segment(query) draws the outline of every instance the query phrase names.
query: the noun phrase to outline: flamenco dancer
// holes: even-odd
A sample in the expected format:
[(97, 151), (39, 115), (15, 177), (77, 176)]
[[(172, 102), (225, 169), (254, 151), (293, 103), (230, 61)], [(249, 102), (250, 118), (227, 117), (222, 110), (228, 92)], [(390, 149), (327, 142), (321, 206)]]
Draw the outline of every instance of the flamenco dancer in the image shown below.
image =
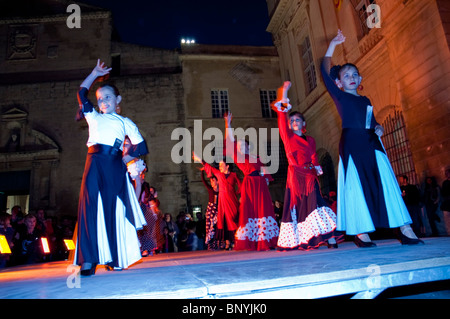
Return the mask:
[(225, 117), (225, 132), (227, 143), (227, 155), (233, 157), (234, 162), (244, 174), (240, 191), (239, 220), (239, 226), (235, 236), (235, 250), (253, 250), (264, 251), (276, 248), (279, 230), (278, 224), (275, 219), (274, 210), (270, 193), (269, 194), (268, 183), (272, 179), (270, 175), (262, 175), (261, 169), (263, 166), (258, 157), (250, 153), (249, 144), (244, 140), (235, 141), (231, 125), (232, 117), (231, 111)]
[(216, 239), (219, 241), (225, 241), (226, 245), (224, 250), (231, 250), (234, 241), (235, 233), (238, 227), (237, 222), (238, 216), (239, 202), (237, 196), (237, 191), (240, 189), (241, 183), (235, 172), (231, 172), (228, 165), (224, 160), (219, 163), (219, 170), (209, 164), (203, 161), (193, 152), (193, 158), (195, 162), (202, 163), (206, 173), (209, 176), (215, 175), (218, 179), (219, 191), (217, 217), (217, 222), (216, 226), (217, 228)]
[(343, 231), (350, 235), (355, 235), (355, 244), (359, 247), (375, 247), (368, 234), (378, 228), (400, 228), (401, 243), (405, 245), (414, 245), (424, 242), (417, 238), (410, 226), (412, 222), (410, 216), (402, 198), (400, 189), (386, 153), (380, 139), (385, 130), (377, 123), (373, 114), (373, 108), (369, 98), (359, 95), (358, 90), (362, 79), (356, 66), (350, 63), (334, 67), (330, 74), (331, 58), (337, 45), (345, 43), (345, 37), (339, 29), (337, 36), (331, 42), (322, 63), (321, 70), (326, 87), (334, 101), (342, 121), (342, 132), (339, 147), (338, 194), (337, 201), (337, 229)]
[[(107, 265), (109, 269), (114, 269), (118, 270), (127, 268), (141, 258), (139, 243), (136, 230), (141, 228), (145, 224), (145, 220), (136, 197), (135, 191), (129, 179), (126, 164), (135, 158), (148, 153), (146, 144), (137, 127), (132, 121), (117, 114), (116, 110), (122, 99), (117, 89), (111, 85), (103, 85), (96, 91), (96, 95), (100, 113), (95, 110), (93, 105), (87, 97), (89, 90), (93, 84), (112, 70), (98, 60), (97, 65), (82, 83), (78, 95), (81, 116), (85, 118), (89, 126), (88, 151), (80, 192), (78, 211), (77, 242), (74, 264), (81, 266), (80, 273), (84, 276), (94, 275), (97, 264)], [(126, 135), (132, 143), (129, 147), (128, 154), (122, 158), (122, 151)]]
[(207, 209), (205, 214), (206, 224), (206, 230), (205, 243), (207, 246), (208, 250), (218, 250), (220, 246), (219, 242), (216, 238), (216, 229), (218, 209), (219, 187), (217, 178), (214, 175), (209, 178), (210, 184), (207, 183), (205, 176), (204, 169), (202, 169), (201, 177), (202, 181), (206, 188), (208, 192), (209, 197)]
[(317, 248), (323, 243), (328, 242), (328, 248), (337, 248), (336, 235), (336, 214), (327, 205), (320, 192), (317, 175), (322, 174), (322, 170), (317, 160), (316, 151), (316, 144), (314, 138), (304, 135), (306, 123), (302, 114), (298, 112), (291, 112), (288, 117), (287, 113), (292, 108), (287, 97), (287, 93), (291, 85), (290, 81), (285, 83), (278, 91), (277, 101), (272, 104), (278, 115), (278, 124), (281, 138), (285, 147), (286, 155), (289, 163), (284, 202), (283, 215), (281, 221), (278, 243), (278, 250), (282, 251), (286, 250), (297, 249), (307, 250)]

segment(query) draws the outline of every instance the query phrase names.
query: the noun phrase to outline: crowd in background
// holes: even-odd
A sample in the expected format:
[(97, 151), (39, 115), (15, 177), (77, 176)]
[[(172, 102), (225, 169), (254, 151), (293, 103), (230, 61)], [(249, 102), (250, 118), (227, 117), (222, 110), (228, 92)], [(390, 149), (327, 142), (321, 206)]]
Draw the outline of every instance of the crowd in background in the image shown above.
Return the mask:
[[(6, 237), (11, 253), (9, 254), (0, 254), (0, 268), (25, 264), (29, 264), (47, 261), (64, 260), (68, 258), (69, 251), (64, 242), (64, 239), (72, 239), (76, 222), (76, 218), (71, 216), (62, 216), (58, 218), (51, 218), (47, 217), (43, 209), (38, 209), (37, 212), (25, 214), (19, 205), (11, 208), (10, 213), (3, 212), (0, 217), (0, 234)], [(48, 244), (49, 252), (45, 253), (41, 238), (46, 238)]]

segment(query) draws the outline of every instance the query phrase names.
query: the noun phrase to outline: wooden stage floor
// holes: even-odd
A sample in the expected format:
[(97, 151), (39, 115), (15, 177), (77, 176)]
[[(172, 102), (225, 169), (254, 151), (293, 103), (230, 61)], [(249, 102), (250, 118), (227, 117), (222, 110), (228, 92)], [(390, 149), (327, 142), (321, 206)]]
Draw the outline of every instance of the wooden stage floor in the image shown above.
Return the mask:
[[(95, 275), (91, 277), (79, 277), (77, 268), (67, 261), (53, 262), (0, 269), (0, 299), (105, 299), (124, 298), (139, 299), (143, 298), (156, 299), (217, 299), (221, 298), (242, 299), (302, 299), (323, 298), (347, 295), (354, 298), (375, 298), (388, 289), (431, 282), (442, 282), (450, 279), (450, 237), (424, 238), (425, 245), (411, 246), (401, 246), (397, 240), (378, 240), (376, 248), (364, 249), (358, 248), (351, 242), (344, 242), (336, 249), (321, 248), (313, 251), (266, 252), (224, 251), (213, 252), (203, 251), (163, 254), (145, 258), (128, 269), (121, 271), (108, 271), (103, 267), (99, 266)], [(448, 287), (448, 295), (450, 299), (450, 287)]]

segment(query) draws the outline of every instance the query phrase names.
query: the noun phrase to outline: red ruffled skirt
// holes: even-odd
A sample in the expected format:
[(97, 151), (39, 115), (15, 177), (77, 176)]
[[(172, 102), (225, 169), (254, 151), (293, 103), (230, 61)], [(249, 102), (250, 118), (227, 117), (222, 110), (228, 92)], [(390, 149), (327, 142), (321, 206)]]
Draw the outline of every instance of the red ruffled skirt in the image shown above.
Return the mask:
[(247, 175), (244, 178), (241, 188), (241, 197), (239, 211), (239, 226), (235, 236), (235, 250), (268, 250), (276, 248), (279, 229), (278, 225), (275, 219), (274, 209), (266, 180), (263, 176), (251, 176)]
[(289, 166), (284, 203), (283, 216), (281, 221), (280, 232), (278, 240), (278, 250), (303, 249), (305, 250), (317, 248), (331, 238), (335, 237), (339, 243), (344, 237), (336, 232), (336, 214), (332, 209), (328, 207), (321, 195), (317, 178), (314, 170), (307, 168), (295, 166)]

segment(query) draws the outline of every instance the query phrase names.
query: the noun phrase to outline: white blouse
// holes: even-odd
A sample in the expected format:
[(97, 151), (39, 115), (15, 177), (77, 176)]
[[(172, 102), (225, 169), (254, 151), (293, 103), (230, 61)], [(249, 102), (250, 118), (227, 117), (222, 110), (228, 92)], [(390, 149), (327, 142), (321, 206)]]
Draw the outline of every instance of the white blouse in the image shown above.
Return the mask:
[(86, 119), (89, 126), (89, 137), (86, 145), (89, 147), (96, 144), (102, 144), (112, 146), (114, 146), (116, 139), (120, 139), (121, 143), (120, 150), (123, 150), (123, 143), (126, 135), (130, 138), (132, 144), (136, 145), (144, 141), (136, 125), (129, 119), (121, 116), (116, 113), (106, 114), (98, 113), (95, 109), (91, 112), (84, 113)]

